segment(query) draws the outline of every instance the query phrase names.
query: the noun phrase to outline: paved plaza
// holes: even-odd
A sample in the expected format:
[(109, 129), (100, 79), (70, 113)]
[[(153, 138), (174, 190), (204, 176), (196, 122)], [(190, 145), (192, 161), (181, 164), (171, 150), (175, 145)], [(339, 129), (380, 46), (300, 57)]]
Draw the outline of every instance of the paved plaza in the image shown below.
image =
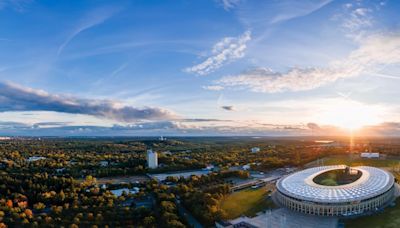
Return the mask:
[(240, 217), (236, 219), (230, 221), (231, 224), (245, 224), (251, 225), (255, 227), (276, 228), (336, 228), (338, 224), (338, 219), (334, 217), (329, 217), (313, 216), (294, 212), (284, 208), (277, 209), (259, 213), (258, 215), (252, 218), (246, 217)]

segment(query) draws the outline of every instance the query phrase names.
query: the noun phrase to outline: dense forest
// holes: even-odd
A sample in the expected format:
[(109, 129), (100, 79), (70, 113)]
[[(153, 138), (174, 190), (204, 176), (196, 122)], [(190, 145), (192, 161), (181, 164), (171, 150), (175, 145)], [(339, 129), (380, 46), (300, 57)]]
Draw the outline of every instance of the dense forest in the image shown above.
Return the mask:
[[(149, 227), (187, 227), (189, 223), (179, 214), (179, 207), (185, 207), (203, 224), (210, 225), (224, 216), (224, 211), (217, 206), (222, 197), (229, 193), (230, 182), (225, 181), (228, 177), (247, 178), (249, 174), (245, 171), (229, 171), (230, 167), (250, 164), (253, 170), (265, 171), (287, 166), (299, 166), (329, 154), (337, 154), (345, 152), (346, 148), (321, 147), (312, 147), (313, 142), (301, 140), (229, 139), (224, 138), (216, 139), (170, 139), (164, 142), (152, 139), (95, 139), (21, 138), (0, 141), (0, 227)], [(216, 165), (219, 169), (207, 175), (199, 176), (192, 176), (188, 179), (171, 177), (167, 179), (168, 184), (149, 179), (144, 182), (117, 184), (99, 184), (97, 178), (141, 175), (171, 171), (191, 170), (203, 168), (210, 164)], [(159, 152), (160, 168), (153, 170), (146, 168), (145, 152), (149, 147)], [(140, 190), (136, 193), (124, 192), (120, 195), (112, 194), (113, 189), (135, 187)], [(251, 153), (249, 149), (255, 146), (260, 147), (261, 151), (257, 153)], [(146, 207), (139, 204), (146, 201)]]

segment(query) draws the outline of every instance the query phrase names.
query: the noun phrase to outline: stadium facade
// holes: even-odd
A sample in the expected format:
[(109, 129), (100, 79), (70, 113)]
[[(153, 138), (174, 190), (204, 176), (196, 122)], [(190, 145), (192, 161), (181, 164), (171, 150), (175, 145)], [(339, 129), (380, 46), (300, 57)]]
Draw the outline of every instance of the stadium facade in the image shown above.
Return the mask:
[(316, 176), (332, 171), (350, 169), (343, 165), (338, 166), (324, 166), (306, 169), (282, 178), (277, 183), (277, 190), (275, 195), (275, 199), (280, 205), (295, 211), (313, 215), (328, 216), (352, 216), (359, 215), (379, 210), (387, 205), (395, 199), (395, 180), (392, 174), (384, 170), (378, 168), (365, 166), (354, 167), (350, 168), (352, 170), (362, 174), (357, 179), (349, 183), (333, 186), (323, 185), (315, 181)]

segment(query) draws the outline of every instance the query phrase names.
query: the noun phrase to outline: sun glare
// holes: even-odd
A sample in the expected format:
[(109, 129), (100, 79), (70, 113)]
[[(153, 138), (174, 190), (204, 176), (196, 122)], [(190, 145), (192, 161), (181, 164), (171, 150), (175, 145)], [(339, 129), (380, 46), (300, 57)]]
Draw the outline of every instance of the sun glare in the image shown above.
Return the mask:
[(351, 131), (360, 129), (365, 126), (369, 125), (373, 125), (382, 122), (381, 116), (383, 112), (382, 108), (375, 106), (370, 106), (360, 103), (352, 101), (347, 100), (334, 102), (323, 110), (318, 114), (318, 118), (321, 123), (331, 125)]

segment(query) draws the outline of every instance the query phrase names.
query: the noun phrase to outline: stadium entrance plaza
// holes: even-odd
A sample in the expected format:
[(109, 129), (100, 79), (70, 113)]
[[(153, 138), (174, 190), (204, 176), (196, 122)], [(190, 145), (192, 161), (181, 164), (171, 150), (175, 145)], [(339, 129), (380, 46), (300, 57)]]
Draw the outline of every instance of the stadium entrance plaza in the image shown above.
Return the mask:
[[(338, 219), (335, 217), (328, 217), (316, 216), (308, 215), (292, 211), (288, 209), (284, 208), (278, 208), (280, 209), (271, 210), (257, 214), (258, 215), (252, 218), (246, 217), (240, 217), (236, 219), (228, 221), (232, 224), (232, 227), (249, 227), (254, 228), (254, 227), (277, 228), (334, 228), (338, 227)], [(223, 225), (218, 227), (224, 227)]]

